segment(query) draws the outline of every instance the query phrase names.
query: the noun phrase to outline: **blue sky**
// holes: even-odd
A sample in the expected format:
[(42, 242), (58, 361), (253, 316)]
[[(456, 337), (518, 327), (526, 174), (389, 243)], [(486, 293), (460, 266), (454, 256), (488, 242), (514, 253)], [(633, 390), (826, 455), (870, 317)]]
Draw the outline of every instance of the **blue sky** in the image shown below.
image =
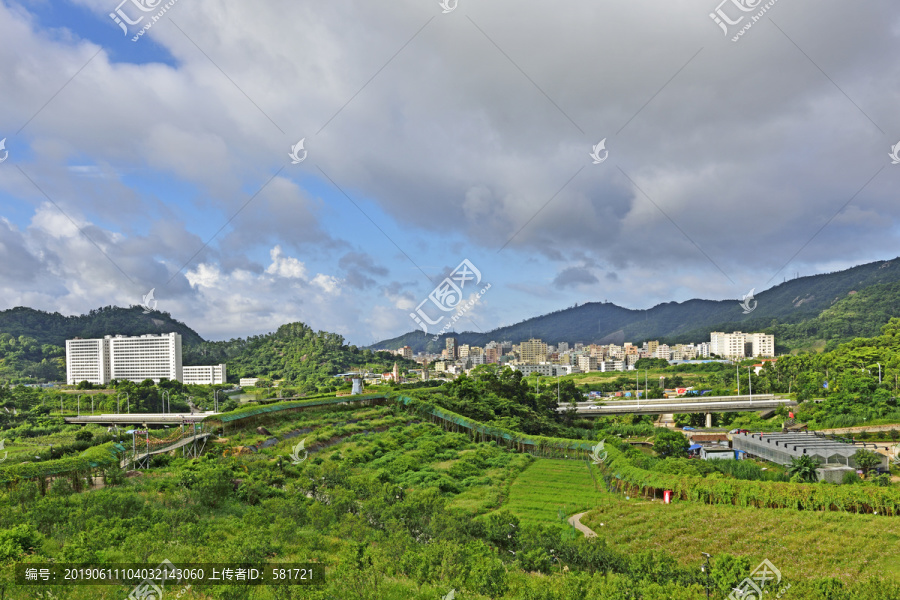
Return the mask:
[[(407, 0), (381, 5), (348, 0), (318, 6), (276, 1), (257, 5), (210, 0), (178, 0), (134, 43), (131, 37), (166, 5), (158, 0), (0, 2), (0, 83), (4, 90), (0, 129), (10, 155), (0, 165), (0, 310), (20, 305), (78, 315), (98, 306), (136, 304), (152, 288), (159, 306), (212, 340), (262, 333), (298, 319), (363, 345), (417, 328), (408, 314), (465, 258), (476, 265), (491, 288), (469, 315), (483, 331), (582, 302), (607, 300), (634, 309), (693, 298), (735, 298), (780, 282), (785, 273), (811, 274), (894, 257), (897, 244), (897, 186), (900, 169), (888, 155), (900, 138), (898, 62), (884, 49), (897, 46), (898, 18), (885, 0), (854, 9), (826, 0), (813, 9), (778, 3), (736, 43), (709, 19), (710, 3), (686, 0), (661, 6), (564, 4), (529, 7), (505, 0), (487, 5), (463, 1), (446, 15), (437, 2)], [(734, 20), (751, 18), (753, 2), (719, 5)], [(109, 15), (118, 10), (136, 23), (126, 36)], [(287, 154), (302, 137), (308, 156), (294, 165)], [(597, 165), (589, 153), (602, 138), (609, 153)]]

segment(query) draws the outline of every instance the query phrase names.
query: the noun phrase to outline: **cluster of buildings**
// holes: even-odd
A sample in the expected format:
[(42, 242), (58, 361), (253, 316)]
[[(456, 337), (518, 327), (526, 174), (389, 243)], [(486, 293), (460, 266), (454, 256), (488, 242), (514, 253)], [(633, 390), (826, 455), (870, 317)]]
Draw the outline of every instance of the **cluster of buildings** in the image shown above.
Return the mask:
[(163, 379), (178, 381), (187, 384), (226, 384), (226, 365), (196, 366), (183, 366), (182, 361), (182, 337), (178, 332), (158, 335), (149, 334), (138, 336), (108, 335), (103, 338), (91, 339), (74, 338), (66, 341), (66, 384), (75, 385), (85, 380), (95, 385), (104, 385), (113, 380), (125, 380), (139, 382), (150, 379), (157, 383)]
[(725, 332), (711, 332), (710, 341), (696, 344), (679, 344), (672, 346), (654, 341), (646, 341), (640, 346), (630, 343), (603, 345), (561, 342), (556, 345), (548, 345), (540, 339), (533, 338), (518, 344), (492, 341), (482, 347), (458, 343), (457, 338), (447, 336), (442, 353), (420, 353), (414, 357), (411, 347), (405, 346), (395, 352), (404, 358), (416, 361), (426, 367), (433, 364), (434, 371), (441, 373), (458, 374), (482, 364), (503, 364), (527, 374), (534, 373), (550, 376), (596, 371), (604, 372), (633, 370), (637, 361), (643, 358), (655, 358), (675, 362), (711, 359), (733, 360), (751, 357), (770, 358), (775, 356), (774, 335), (761, 333)]

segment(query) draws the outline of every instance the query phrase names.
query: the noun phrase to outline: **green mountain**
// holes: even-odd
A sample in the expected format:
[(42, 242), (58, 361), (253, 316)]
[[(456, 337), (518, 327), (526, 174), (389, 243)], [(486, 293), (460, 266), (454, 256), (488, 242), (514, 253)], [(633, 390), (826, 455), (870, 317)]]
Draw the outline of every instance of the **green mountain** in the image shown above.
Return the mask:
[(819, 348), (858, 336), (876, 334), (890, 317), (900, 313), (900, 259), (872, 263), (837, 272), (797, 278), (755, 294), (756, 308), (746, 315), (738, 300), (716, 301), (695, 299), (680, 303), (664, 303), (645, 310), (632, 310), (609, 303), (586, 303), (484, 333), (466, 332), (445, 335), (435, 342), (432, 336), (418, 330), (374, 344), (373, 348), (395, 349), (408, 345), (415, 351), (438, 351), (445, 346), (444, 339), (453, 335), (462, 344), (483, 345), (491, 340), (519, 342), (534, 337), (550, 342), (615, 343), (656, 339), (668, 343), (697, 342), (707, 340), (711, 331), (763, 331), (776, 334), (779, 352), (797, 348)]
[(338, 334), (314, 330), (302, 323), (293, 323), (280, 326), (274, 333), (220, 342), (203, 342), (184, 351), (186, 365), (188, 353), (195, 364), (211, 364), (226, 363), (229, 380), (237, 381), (241, 377), (263, 377), (273, 379), (284, 379), (286, 383), (299, 386), (301, 392), (328, 391), (333, 384), (333, 375), (345, 372), (364, 369), (371, 372), (389, 372), (396, 361), (402, 369), (419, 366), (391, 353), (383, 352), (379, 353), (344, 344), (344, 338)]
[(64, 347), (66, 339), (77, 337), (86, 338), (94, 338), (118, 334), (131, 336), (175, 332), (180, 333), (184, 344), (195, 344), (204, 341), (196, 332), (183, 323), (172, 318), (169, 313), (154, 311), (144, 315), (143, 309), (137, 306), (126, 308), (109, 306), (92, 310), (87, 315), (65, 316), (57, 312), (51, 313), (24, 307), (17, 307), (0, 312), (0, 332), (9, 334), (15, 337), (24, 336), (32, 338), (40, 344), (49, 344)]

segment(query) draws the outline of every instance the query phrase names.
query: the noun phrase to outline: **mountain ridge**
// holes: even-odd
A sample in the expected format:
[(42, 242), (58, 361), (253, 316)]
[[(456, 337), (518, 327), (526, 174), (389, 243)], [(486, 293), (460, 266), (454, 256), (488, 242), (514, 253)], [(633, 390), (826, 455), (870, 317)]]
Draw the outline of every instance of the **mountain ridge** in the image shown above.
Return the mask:
[[(691, 299), (680, 302), (664, 302), (648, 309), (632, 309), (605, 302), (590, 302), (530, 318), (519, 323), (482, 333), (468, 331), (444, 334), (435, 342), (432, 334), (414, 331), (372, 344), (369, 348), (394, 350), (408, 345), (415, 351), (441, 351), (447, 337), (456, 337), (460, 344), (483, 345), (491, 340), (518, 343), (535, 336), (551, 343), (620, 343), (627, 340), (636, 343), (654, 339), (667, 343), (684, 343), (707, 341), (710, 331), (759, 331), (776, 332), (779, 326), (794, 325), (818, 318), (826, 310), (850, 296), (873, 286), (900, 282), (900, 258), (862, 264), (845, 270), (795, 278), (755, 294), (756, 308), (746, 315), (739, 300), (717, 300)], [(900, 310), (900, 294), (892, 305)]]

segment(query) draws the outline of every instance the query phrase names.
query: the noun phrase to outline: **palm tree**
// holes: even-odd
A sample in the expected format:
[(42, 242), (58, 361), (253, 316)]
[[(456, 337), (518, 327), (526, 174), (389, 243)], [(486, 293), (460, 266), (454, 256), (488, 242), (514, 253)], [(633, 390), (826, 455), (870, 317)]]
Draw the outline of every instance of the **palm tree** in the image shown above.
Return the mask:
[(818, 461), (806, 454), (796, 458), (791, 458), (791, 463), (787, 469), (792, 478), (796, 476), (802, 481), (807, 482), (818, 482), (818, 475), (816, 471), (819, 465)]

